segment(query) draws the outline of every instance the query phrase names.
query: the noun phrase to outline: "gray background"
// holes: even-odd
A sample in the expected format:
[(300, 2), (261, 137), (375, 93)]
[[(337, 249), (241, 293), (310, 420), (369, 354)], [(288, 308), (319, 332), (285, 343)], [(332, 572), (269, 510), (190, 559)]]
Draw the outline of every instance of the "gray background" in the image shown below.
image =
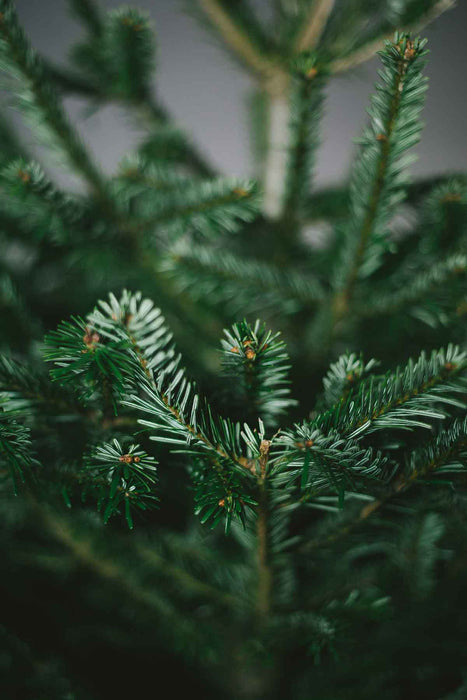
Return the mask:
[[(222, 172), (240, 176), (252, 174), (252, 165), (249, 153), (247, 100), (253, 85), (248, 75), (231, 60), (212, 36), (184, 11), (181, 0), (137, 0), (126, 3), (146, 9), (152, 16), (158, 39), (158, 69), (154, 79), (157, 92), (176, 118)], [(458, 6), (441, 17), (425, 31), (431, 52), (429, 65), (430, 89), (424, 114), (425, 126), (422, 143), (418, 148), (419, 160), (412, 169), (415, 174), (426, 174), (467, 169), (466, 129), (467, 19), (467, 1), (459, 0)], [(359, 134), (365, 119), (365, 111), (378, 67), (378, 60), (372, 60), (349, 75), (335, 78), (329, 87), (322, 143), (318, 157), (317, 184), (323, 185), (341, 180), (348, 169), (353, 149), (352, 139)], [(137, 140), (139, 135), (123, 110), (107, 106), (88, 116), (84, 100), (73, 98), (66, 101), (67, 109), (103, 167), (111, 173), (125, 153)], [(56, 61), (65, 60), (70, 43), (80, 37), (81, 27), (70, 15), (67, 0), (16, 0), (19, 15), (34, 45), (44, 54)], [(115, 0), (102, 0), (102, 6), (109, 9), (123, 4)], [(267, 5), (267, 0), (263, 0), (259, 5)]]

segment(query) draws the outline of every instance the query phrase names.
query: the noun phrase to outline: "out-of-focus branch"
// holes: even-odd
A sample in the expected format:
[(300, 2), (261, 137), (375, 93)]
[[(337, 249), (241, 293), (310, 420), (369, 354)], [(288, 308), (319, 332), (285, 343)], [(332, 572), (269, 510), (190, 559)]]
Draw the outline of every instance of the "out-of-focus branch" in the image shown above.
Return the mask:
[(267, 83), (277, 75), (281, 75), (283, 71), (279, 65), (262, 54), (250, 38), (238, 25), (233, 19), (229, 13), (221, 4), (218, 0), (198, 0), (199, 5), (209, 20), (217, 29), (226, 44), (243, 62), (248, 67), (252, 70), (255, 75), (261, 79), (265, 79)]
[[(393, 31), (387, 34), (366, 44), (347, 56), (340, 59), (335, 59), (329, 66), (331, 73), (339, 73), (344, 72), (368, 60), (374, 56), (376, 52), (383, 48), (385, 40), (390, 40), (393, 36)], [(457, 0), (439, 0), (418, 22), (403, 27), (404, 31), (412, 32), (418, 32), (425, 26), (433, 21), (443, 13), (455, 6)]]
[(329, 17), (334, 7), (335, 0), (316, 0), (313, 4), (310, 10), (309, 16), (298, 36), (295, 45), (296, 51), (300, 52), (313, 49), (317, 46), (326, 26)]
[[(93, 99), (99, 102), (112, 102), (119, 103), (128, 108), (135, 110), (139, 118), (150, 130), (158, 125), (170, 123), (172, 119), (168, 111), (151, 94), (145, 95), (143, 100), (136, 102), (124, 101), (118, 98), (103, 94), (93, 85), (74, 72), (63, 69), (45, 61), (47, 73), (55, 85), (61, 92), (81, 95), (86, 98)], [(196, 149), (192, 143), (187, 143), (186, 156), (186, 163), (202, 176), (207, 177), (213, 177), (216, 173), (215, 169)]]

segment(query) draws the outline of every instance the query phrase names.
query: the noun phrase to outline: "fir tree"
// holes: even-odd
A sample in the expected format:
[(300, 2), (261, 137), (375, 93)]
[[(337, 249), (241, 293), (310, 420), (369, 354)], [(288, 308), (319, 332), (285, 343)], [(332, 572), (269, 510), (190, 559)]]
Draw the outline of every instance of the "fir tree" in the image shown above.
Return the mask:
[[(467, 418), (467, 354), (465, 350), (467, 186), (465, 175), (453, 175), (412, 183), (408, 171), (422, 128), (427, 47), (418, 30), (453, 4), (448, 0), (336, 0), (276, 0), (270, 25), (260, 20), (247, 0), (192, 0), (188, 4), (257, 81), (255, 146), (262, 166), (257, 182), (221, 177), (176, 124), (152, 89), (156, 39), (147, 15), (132, 7), (105, 13), (94, 0), (69, 0), (84, 32), (66, 67), (52, 65), (33, 49), (19, 22), (13, 0), (0, 0), (0, 63), (6, 88), (33, 131), (86, 186), (82, 194), (65, 192), (25, 150), (6, 116), (0, 123), (1, 316), (0, 359), (0, 460), (2, 481), (4, 641), (5, 698), (73, 698), (136, 697), (170, 683), (172, 692), (221, 698), (314, 698), (329, 700), (418, 697), (435, 700), (467, 697), (465, 641)], [(382, 65), (348, 184), (315, 193), (312, 180), (327, 82), (377, 53)], [(73, 93), (99, 103), (118, 102), (144, 127), (146, 136), (113, 176), (105, 175), (70, 123), (62, 99)], [(326, 220), (332, 233), (320, 248), (306, 240), (305, 227)], [(412, 226), (399, 231), (394, 216), (404, 201)]]

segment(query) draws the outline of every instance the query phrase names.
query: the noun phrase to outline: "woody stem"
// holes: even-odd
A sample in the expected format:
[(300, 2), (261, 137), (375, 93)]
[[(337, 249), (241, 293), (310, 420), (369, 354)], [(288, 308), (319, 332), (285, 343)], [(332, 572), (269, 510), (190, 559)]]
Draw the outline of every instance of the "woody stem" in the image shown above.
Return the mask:
[(272, 574), (269, 562), (268, 549), (268, 506), (267, 483), (267, 466), (269, 454), (270, 441), (263, 440), (261, 444), (259, 464), (260, 468), (260, 474), (258, 479), (259, 495), (257, 529), (258, 549), (258, 578), (257, 601), (256, 609), (259, 617), (263, 619), (269, 614), (271, 606)]

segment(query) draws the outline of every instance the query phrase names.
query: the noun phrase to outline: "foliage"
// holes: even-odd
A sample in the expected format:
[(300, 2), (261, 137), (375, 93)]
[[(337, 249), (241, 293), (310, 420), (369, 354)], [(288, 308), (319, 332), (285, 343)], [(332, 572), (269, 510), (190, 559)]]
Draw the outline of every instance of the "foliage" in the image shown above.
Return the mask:
[[(246, 0), (187, 0), (187, 5), (256, 79), (256, 145), (261, 163), (258, 182), (220, 176), (175, 122), (155, 92), (156, 41), (149, 17), (133, 7), (106, 12), (93, 0), (69, 0), (83, 33), (66, 66), (53, 65), (32, 47), (19, 22), (13, 0), (0, 0), (0, 62), (4, 84), (35, 133), (85, 185), (80, 194), (65, 191), (42, 160), (29, 155), (6, 117), (0, 116), (0, 331), (0, 451), (3, 578), (6, 697), (30, 692), (53, 698), (93, 698), (134, 694), (135, 683), (170, 681), (173, 693), (232, 698), (318, 698), (325, 700), (464, 697), (466, 669), (462, 637), (467, 619), (460, 603), (467, 580), (465, 497), (467, 485), (465, 303), (467, 197), (465, 176), (453, 173), (411, 183), (408, 168), (421, 133), (427, 49), (417, 30), (452, 4), (447, 0), (318, 0), (276, 1), (266, 22)], [(313, 192), (313, 172), (329, 80), (379, 52), (382, 68), (348, 183)], [(142, 140), (113, 175), (105, 176), (68, 118), (62, 99), (73, 93), (99, 106), (116, 101), (139, 125)], [(19, 605), (27, 611), (24, 624), (16, 614)]]

